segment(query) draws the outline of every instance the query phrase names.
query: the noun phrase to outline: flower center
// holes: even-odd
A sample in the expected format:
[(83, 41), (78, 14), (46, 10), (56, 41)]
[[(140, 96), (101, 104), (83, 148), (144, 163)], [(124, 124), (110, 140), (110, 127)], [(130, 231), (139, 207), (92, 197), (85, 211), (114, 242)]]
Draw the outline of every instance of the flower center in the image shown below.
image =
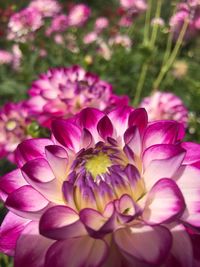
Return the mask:
[(17, 125), (17, 122), (14, 120), (9, 120), (6, 124), (6, 129), (9, 131), (11, 131), (15, 129)]
[(87, 171), (90, 172), (94, 179), (99, 175), (104, 174), (106, 173), (108, 169), (112, 164), (111, 160), (110, 159), (107, 154), (103, 153), (104, 152), (99, 152), (98, 154), (88, 159), (85, 165)]

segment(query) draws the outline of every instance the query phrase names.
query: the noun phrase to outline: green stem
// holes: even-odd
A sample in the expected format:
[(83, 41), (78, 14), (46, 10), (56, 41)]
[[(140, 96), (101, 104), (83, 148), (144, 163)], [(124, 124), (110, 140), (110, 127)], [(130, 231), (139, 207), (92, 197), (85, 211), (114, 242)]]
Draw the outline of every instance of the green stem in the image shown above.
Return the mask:
[(150, 24), (151, 12), (152, 4), (152, 0), (149, 0), (148, 3), (148, 7), (146, 13), (145, 23), (144, 30), (144, 35), (143, 44), (144, 44), (148, 43), (149, 39), (149, 34)]
[[(159, 26), (157, 23), (153, 25), (153, 27), (151, 39), (150, 43), (151, 47), (154, 47), (157, 36)], [(162, 0), (158, 0), (157, 3), (155, 17), (156, 19), (160, 17), (161, 12)]]
[(172, 65), (174, 62), (178, 54), (182, 44), (183, 39), (185, 35), (188, 25), (189, 22), (187, 18), (186, 20), (185, 20), (178, 38), (175, 46), (170, 56), (164, 65), (163, 65), (159, 74), (153, 85), (153, 92), (155, 92), (158, 88), (164, 77), (169, 70)]
[(133, 105), (135, 108), (138, 104), (140, 99), (141, 94), (145, 79), (148, 68), (148, 63), (147, 61), (144, 63), (143, 64), (139, 80), (137, 86), (135, 96), (133, 101)]

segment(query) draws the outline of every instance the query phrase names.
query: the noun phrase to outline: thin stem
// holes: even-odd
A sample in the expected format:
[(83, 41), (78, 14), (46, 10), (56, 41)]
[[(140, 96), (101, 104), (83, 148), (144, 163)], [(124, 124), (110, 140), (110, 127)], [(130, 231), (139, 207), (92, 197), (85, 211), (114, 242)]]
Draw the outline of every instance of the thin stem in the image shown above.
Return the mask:
[(148, 63), (147, 61), (144, 63), (143, 64), (140, 77), (137, 85), (135, 96), (133, 102), (133, 106), (137, 106), (139, 102), (141, 94), (145, 79), (148, 68)]
[(153, 85), (153, 92), (155, 92), (158, 88), (164, 77), (174, 62), (177, 56), (179, 51), (188, 26), (189, 20), (187, 19), (185, 20), (178, 38), (175, 46), (169, 58), (165, 64), (166, 65), (163, 65), (159, 74)]
[(148, 2), (148, 6), (147, 8), (145, 22), (144, 31), (144, 35), (143, 44), (144, 44), (148, 43), (149, 39), (149, 34), (150, 24), (151, 12), (152, 4), (152, 0), (149, 0)]
[[(150, 43), (151, 47), (154, 47), (157, 36), (159, 26), (156, 22), (153, 26), (152, 34)], [(155, 16), (156, 19), (160, 17), (161, 12), (162, 0), (158, 0), (157, 3), (156, 11)]]

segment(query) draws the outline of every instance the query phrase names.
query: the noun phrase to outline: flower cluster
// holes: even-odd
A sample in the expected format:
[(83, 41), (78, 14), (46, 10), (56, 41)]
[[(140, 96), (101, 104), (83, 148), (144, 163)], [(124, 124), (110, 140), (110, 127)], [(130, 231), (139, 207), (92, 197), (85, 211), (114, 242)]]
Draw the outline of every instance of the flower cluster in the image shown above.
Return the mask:
[(97, 267), (166, 266), (184, 266), (190, 267), (199, 266), (200, 263), (195, 250), (199, 241), (199, 237), (195, 231), (200, 225), (199, 199), (200, 185), (200, 162), (199, 145), (194, 143), (180, 142), (184, 136), (184, 127), (176, 121), (159, 121), (148, 124), (147, 112), (143, 109), (134, 110), (130, 107), (123, 106), (106, 114), (98, 109), (86, 108), (72, 118), (65, 120), (55, 120), (52, 125), (52, 139), (40, 139), (26, 140), (19, 145), (16, 151), (16, 156), (18, 168), (0, 179), (1, 197), (9, 211), (4, 220), (1, 229), (0, 250), (9, 255), (14, 255), (15, 267), (27, 266), (31, 267), (92, 266)]
[(97, 75), (87, 72), (79, 66), (74, 66), (67, 68), (57, 68), (49, 70), (46, 74), (42, 74), (38, 80), (34, 81), (29, 91), (30, 98), (27, 102), (27, 105), (31, 114), (36, 116), (40, 123), (44, 126), (49, 127), (53, 118), (58, 117), (69, 117), (87, 106), (99, 108), (101, 110), (109, 110), (118, 105), (123, 104), (128, 104), (128, 97), (120, 97), (113, 94), (111, 84), (99, 79)]
[(7, 157), (10, 161), (14, 161), (14, 155), (13, 153), (19, 143), (20, 143), (24, 140), (30, 137), (26, 131), (28, 123), (30, 123), (30, 119), (28, 115), (28, 111), (25, 107), (24, 102), (19, 102), (17, 103), (9, 103), (3, 106), (0, 110), (0, 158), (5, 157)]
[(156, 92), (151, 96), (144, 98), (140, 105), (142, 107), (146, 109), (148, 114), (149, 119), (150, 121), (161, 120), (174, 120), (184, 124), (184, 126), (187, 127), (188, 121), (188, 111), (181, 99), (172, 93), (168, 92)]

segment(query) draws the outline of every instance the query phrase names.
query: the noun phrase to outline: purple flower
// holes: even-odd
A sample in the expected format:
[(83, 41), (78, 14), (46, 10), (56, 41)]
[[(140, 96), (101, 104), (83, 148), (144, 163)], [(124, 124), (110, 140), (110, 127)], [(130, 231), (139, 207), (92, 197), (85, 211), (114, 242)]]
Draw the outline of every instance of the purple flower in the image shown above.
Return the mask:
[(188, 142), (181, 142), (184, 136), (184, 130), (183, 125), (175, 121), (159, 121), (148, 124), (147, 112), (143, 109), (134, 110), (130, 107), (122, 106), (106, 114), (98, 109), (90, 108), (84, 109), (72, 118), (65, 120), (55, 120), (52, 124), (52, 139), (38, 139), (26, 140), (17, 147), (16, 154), (18, 168), (0, 179), (1, 197), (9, 211), (3, 222), (1, 229), (0, 250), (9, 255), (14, 255), (15, 267), (27, 266), (32, 267), (78, 267), (82, 266), (105, 267), (130, 267), (169, 266), (194, 267), (197, 262), (196, 253), (193, 249), (196, 245), (194, 231), (200, 227), (200, 145)]
[(0, 158), (5, 157), (7, 157), (10, 161), (14, 162), (14, 155), (13, 153), (19, 143), (28, 138), (30, 138), (27, 133), (26, 130), (27, 125), (30, 121), (28, 114), (28, 110), (24, 107), (24, 102), (21, 102), (17, 103), (8, 103), (1, 108), (0, 111)]
[(150, 121), (161, 120), (174, 120), (184, 124), (185, 127), (187, 127), (188, 119), (188, 111), (181, 99), (175, 95), (171, 93), (167, 92), (156, 92), (151, 96), (144, 98), (140, 105), (140, 107), (142, 107), (146, 109), (148, 113), (148, 116)]
[(109, 110), (117, 105), (128, 104), (128, 97), (121, 97), (117, 96), (112, 93), (112, 86), (108, 83), (102, 80), (100, 80), (98, 76), (85, 71), (85, 70), (78, 66), (74, 66), (66, 68), (57, 68), (49, 70), (46, 74), (40, 75), (40, 78), (33, 83), (31, 89), (29, 90), (30, 98), (27, 103), (32, 113), (39, 121), (43, 125), (49, 127), (53, 118), (58, 117), (69, 117), (82, 109), (82, 108), (87, 106), (99, 108), (101, 110)]

